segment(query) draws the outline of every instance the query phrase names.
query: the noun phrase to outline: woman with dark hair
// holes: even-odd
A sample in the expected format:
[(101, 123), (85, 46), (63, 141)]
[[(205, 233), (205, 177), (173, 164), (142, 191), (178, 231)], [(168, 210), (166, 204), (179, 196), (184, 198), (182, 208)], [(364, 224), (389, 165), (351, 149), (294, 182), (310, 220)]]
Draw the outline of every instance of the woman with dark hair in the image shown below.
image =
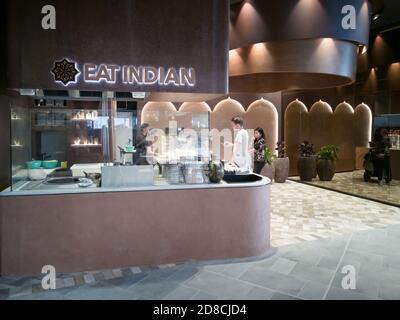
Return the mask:
[(262, 170), (265, 165), (265, 157), (264, 152), (266, 147), (265, 136), (264, 130), (261, 128), (256, 128), (254, 132), (254, 167), (253, 172), (259, 174), (260, 174)]
[(391, 144), (390, 140), (388, 136), (388, 131), (384, 128), (378, 128), (375, 132), (373, 140), (371, 144), (373, 157), (374, 170), (378, 178), (380, 185), (382, 182), (383, 176), (385, 175), (386, 182), (390, 182), (391, 178), (390, 157), (390, 152)]

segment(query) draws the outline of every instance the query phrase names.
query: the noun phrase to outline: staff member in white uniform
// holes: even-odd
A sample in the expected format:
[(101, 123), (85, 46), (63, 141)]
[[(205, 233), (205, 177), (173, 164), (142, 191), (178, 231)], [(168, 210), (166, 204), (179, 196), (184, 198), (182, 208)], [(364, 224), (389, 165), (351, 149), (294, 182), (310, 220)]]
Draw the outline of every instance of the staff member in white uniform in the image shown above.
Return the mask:
[(232, 155), (231, 164), (237, 167), (240, 171), (244, 172), (250, 170), (250, 164), (249, 141), (249, 135), (247, 131), (243, 127), (243, 122), (242, 118), (238, 117), (234, 117), (231, 121), (234, 132), (234, 139)]

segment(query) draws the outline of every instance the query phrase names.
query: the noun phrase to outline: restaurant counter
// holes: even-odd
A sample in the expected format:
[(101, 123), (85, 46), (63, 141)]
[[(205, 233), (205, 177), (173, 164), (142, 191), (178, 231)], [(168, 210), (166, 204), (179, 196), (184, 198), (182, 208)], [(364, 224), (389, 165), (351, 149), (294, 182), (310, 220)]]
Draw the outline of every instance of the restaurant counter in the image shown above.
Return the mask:
[(241, 183), (228, 183), (188, 185), (163, 185), (129, 188), (53, 188), (49, 190), (35, 190), (7, 191), (0, 193), (0, 225), (2, 238), (0, 244), (0, 273), (4, 275), (39, 274), (44, 265), (53, 265), (58, 272), (74, 272), (136, 266), (165, 264), (195, 260), (213, 260), (252, 257), (263, 255), (270, 249), (270, 180), (263, 177), (260, 181)]

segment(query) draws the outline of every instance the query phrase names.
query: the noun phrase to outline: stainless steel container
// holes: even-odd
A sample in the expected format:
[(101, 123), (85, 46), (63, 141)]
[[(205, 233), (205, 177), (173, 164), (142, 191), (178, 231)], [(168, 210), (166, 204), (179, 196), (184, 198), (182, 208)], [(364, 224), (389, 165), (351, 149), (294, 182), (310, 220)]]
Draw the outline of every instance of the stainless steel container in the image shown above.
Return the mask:
[(184, 179), (182, 171), (182, 165), (180, 164), (164, 164), (163, 166), (165, 173), (165, 177), (168, 183), (171, 184), (178, 184), (182, 183)]
[(185, 162), (184, 165), (184, 173), (185, 183), (190, 184), (199, 184), (208, 183), (208, 179), (205, 173), (206, 173), (207, 167), (208, 169), (207, 163), (195, 161), (191, 162)]

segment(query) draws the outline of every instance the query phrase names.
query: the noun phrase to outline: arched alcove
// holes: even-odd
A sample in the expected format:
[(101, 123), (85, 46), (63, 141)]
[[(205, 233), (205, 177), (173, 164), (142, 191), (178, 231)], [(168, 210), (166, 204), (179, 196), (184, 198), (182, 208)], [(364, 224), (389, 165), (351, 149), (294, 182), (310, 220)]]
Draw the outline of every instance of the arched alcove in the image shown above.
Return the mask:
[(372, 137), (372, 114), (371, 110), (369, 106), (363, 103), (362, 103), (356, 107), (354, 113), (354, 139), (356, 147), (368, 147)]
[(337, 106), (333, 115), (333, 143), (339, 148), (338, 155), (338, 159), (336, 165), (336, 171), (350, 171), (354, 169), (355, 157), (354, 133), (353, 129), (354, 117), (354, 111), (351, 105), (345, 102), (343, 102)]
[(263, 129), (265, 133), (267, 146), (272, 150), (275, 150), (278, 138), (278, 113), (276, 107), (269, 101), (262, 98), (259, 100), (257, 100), (250, 104), (245, 114), (245, 120), (247, 128), (252, 129), (259, 127)]
[(312, 144), (314, 144), (314, 149), (316, 153), (324, 145), (333, 143), (333, 134), (332, 130), (333, 120), (333, 110), (329, 104), (321, 100), (313, 104), (309, 112), (309, 126), (310, 130), (309, 135), (309, 139)]
[(173, 103), (169, 102), (160, 102), (152, 101), (146, 103), (141, 112), (141, 123), (148, 123), (151, 127), (160, 129), (165, 130), (163, 129), (168, 128), (169, 122), (177, 111)]
[(231, 127), (231, 119), (236, 116), (244, 117), (245, 110), (241, 104), (237, 101), (228, 97), (227, 99), (220, 101), (215, 107), (212, 113), (211, 124), (212, 128), (219, 129), (217, 130), (230, 129)]
[(180, 106), (179, 111), (182, 112), (189, 112), (194, 113), (207, 112), (211, 112), (211, 108), (209, 106), (206, 102), (185, 102)]
[(298, 148), (299, 144), (305, 139), (308, 139), (307, 133), (308, 131), (308, 112), (307, 108), (304, 103), (296, 99), (288, 105), (285, 112), (284, 127), (284, 133), (286, 148), (286, 152), (289, 157), (290, 161), (290, 175), (294, 175), (297, 174), (297, 161), (299, 153)]

